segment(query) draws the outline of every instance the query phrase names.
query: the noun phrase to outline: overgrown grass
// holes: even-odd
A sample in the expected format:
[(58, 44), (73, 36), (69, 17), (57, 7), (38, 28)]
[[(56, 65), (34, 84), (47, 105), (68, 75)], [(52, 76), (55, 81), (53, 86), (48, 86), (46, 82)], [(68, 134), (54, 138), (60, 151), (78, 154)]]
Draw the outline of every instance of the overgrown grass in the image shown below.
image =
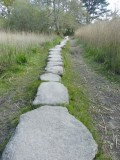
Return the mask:
[(43, 44), (44, 43), (50, 41), (51, 41), (56, 37), (53, 35), (49, 35), (51, 36), (46, 35), (42, 35), (31, 33), (26, 33), (24, 32), (20, 33), (2, 32), (1, 30), (0, 35), (0, 73), (4, 72), (9, 67), (17, 63), (20, 64), (26, 64), (28, 60), (31, 53), (37, 54), (36, 53)]
[(102, 22), (100, 22), (93, 24), (88, 25), (84, 27), (81, 27), (80, 29), (76, 31), (76, 35), (85, 46), (86, 51), (88, 56), (91, 56), (96, 62), (101, 63), (103, 64), (106, 69), (112, 71), (113, 73), (120, 74), (120, 35), (119, 29), (120, 27), (120, 17), (119, 19), (115, 19), (110, 21)]
[[(31, 110), (32, 110), (39, 106), (36, 106), (36, 107), (32, 105), (32, 102), (37, 91), (37, 89), (41, 82), (40, 83), (39, 75), (43, 73), (46, 64), (48, 53), (48, 49), (51, 48), (60, 42), (60, 38), (57, 37), (55, 38), (43, 43), (42, 46), (34, 46), (34, 52), (33, 50), (31, 54), (29, 54), (29, 58), (27, 58), (27, 63), (24, 65), (19, 64), (21, 63), (16, 63), (8, 68), (7, 69), (0, 77), (0, 93), (1, 99), (7, 94), (6, 98), (9, 96), (9, 102), (6, 100), (6, 103), (1, 105), (0, 110), (1, 115), (0, 119), (1, 123), (0, 128), (0, 156), (11, 135), (12, 131), (16, 126), (18, 124), (20, 115)], [(5, 137), (2, 138), (2, 141), (1, 138), (2, 134), (4, 134), (5, 132)], [(9, 127), (8, 128), (8, 129), (5, 128)]]
[(70, 104), (66, 106), (71, 114), (73, 115), (85, 125), (90, 131), (97, 142), (99, 146), (99, 151), (95, 159), (96, 160), (111, 160), (105, 154), (104, 152), (103, 154), (102, 145), (103, 145), (101, 140), (100, 136), (95, 128), (95, 122), (93, 122), (92, 116), (90, 112), (90, 106), (88, 97), (87, 92), (87, 91), (84, 86), (80, 83), (80, 75), (75, 72), (72, 66), (72, 63), (70, 57), (70, 48), (69, 43), (63, 51), (63, 53), (65, 68), (65, 73), (62, 78), (62, 81), (67, 88), (68, 88), (70, 99)]

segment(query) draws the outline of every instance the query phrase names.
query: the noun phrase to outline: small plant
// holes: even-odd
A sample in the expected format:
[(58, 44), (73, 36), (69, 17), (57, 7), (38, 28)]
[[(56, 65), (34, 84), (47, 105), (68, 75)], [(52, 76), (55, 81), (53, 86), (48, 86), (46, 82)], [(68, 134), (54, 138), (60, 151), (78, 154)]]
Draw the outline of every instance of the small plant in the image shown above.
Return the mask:
[(16, 57), (16, 62), (21, 65), (24, 64), (28, 63), (27, 62), (27, 58), (25, 54), (21, 53), (22, 54), (18, 54)]

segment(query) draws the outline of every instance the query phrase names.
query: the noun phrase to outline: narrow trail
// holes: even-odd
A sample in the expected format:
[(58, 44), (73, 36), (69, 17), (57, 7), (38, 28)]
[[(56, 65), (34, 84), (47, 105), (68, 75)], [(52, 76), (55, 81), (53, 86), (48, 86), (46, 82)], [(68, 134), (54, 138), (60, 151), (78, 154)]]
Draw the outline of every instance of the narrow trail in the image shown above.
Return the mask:
[(96, 124), (96, 127), (101, 135), (103, 142), (103, 146), (102, 146), (106, 154), (107, 153), (111, 158), (112, 156), (112, 160), (119, 160), (120, 158), (120, 87), (119, 85), (109, 81), (104, 77), (101, 75), (97, 73), (88, 65), (83, 57), (84, 52), (82, 46), (77, 46), (76, 39), (71, 39), (71, 58), (72, 64), (74, 68), (74, 71), (81, 76), (80, 84), (83, 84), (87, 89), (90, 102), (90, 107), (91, 113)]
[(2, 160), (24, 160), (22, 159), (31, 160), (93, 160), (98, 151), (98, 147), (96, 143), (88, 129), (79, 121), (73, 116), (69, 114), (68, 110), (63, 106), (69, 103), (69, 94), (67, 88), (61, 82), (61, 78), (64, 73), (64, 62), (61, 54), (62, 49), (66, 44), (68, 40), (67, 36), (60, 44), (49, 50), (48, 62), (43, 75), (39, 75), (42, 82), (39, 87), (35, 98), (32, 105), (37, 105), (37, 109), (27, 113), (21, 115), (19, 123), (16, 129), (14, 134), (7, 145), (4, 151), (2, 156)]

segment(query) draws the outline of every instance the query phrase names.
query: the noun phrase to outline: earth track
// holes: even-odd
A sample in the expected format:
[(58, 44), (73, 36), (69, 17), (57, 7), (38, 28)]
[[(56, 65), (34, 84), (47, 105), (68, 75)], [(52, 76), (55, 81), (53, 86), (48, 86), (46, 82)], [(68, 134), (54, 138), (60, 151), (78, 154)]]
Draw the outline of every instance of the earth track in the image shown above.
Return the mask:
[(101, 136), (102, 140), (102, 146), (101, 146), (105, 153), (110, 157), (112, 157), (112, 160), (119, 160), (120, 154), (120, 87), (119, 85), (109, 81), (107, 78), (95, 72), (85, 60), (83, 55), (84, 53), (82, 46), (77, 46), (76, 39), (71, 39), (70, 43), (71, 45), (71, 53), (70, 55), (73, 67), (74, 67), (74, 71), (81, 76), (80, 84), (84, 85), (87, 89), (90, 102), (90, 111), (96, 125), (96, 127)]

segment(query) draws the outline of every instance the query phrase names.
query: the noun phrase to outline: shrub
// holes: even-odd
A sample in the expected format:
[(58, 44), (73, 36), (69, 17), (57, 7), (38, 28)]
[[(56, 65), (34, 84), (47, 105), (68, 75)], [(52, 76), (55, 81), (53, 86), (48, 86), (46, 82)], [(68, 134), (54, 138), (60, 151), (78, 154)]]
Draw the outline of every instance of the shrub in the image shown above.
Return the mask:
[(16, 58), (16, 62), (19, 64), (23, 64), (27, 63), (27, 56), (26, 58), (25, 54), (21, 53), (17, 55)]

